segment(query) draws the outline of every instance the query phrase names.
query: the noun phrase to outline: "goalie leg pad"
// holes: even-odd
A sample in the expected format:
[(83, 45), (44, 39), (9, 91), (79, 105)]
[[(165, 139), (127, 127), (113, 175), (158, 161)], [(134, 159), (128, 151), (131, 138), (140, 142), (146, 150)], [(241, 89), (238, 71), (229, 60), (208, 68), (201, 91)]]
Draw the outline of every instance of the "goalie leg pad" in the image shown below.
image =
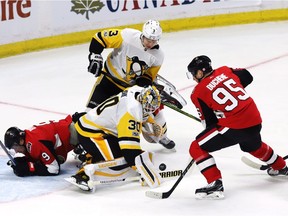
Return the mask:
[(149, 157), (149, 153), (148, 152), (144, 152), (136, 157), (135, 160), (135, 165), (142, 178), (144, 179), (149, 186), (150, 188), (154, 188), (158, 187), (161, 183), (162, 182), (162, 178), (158, 172), (157, 171), (157, 170), (152, 163)]
[(124, 166), (128, 164), (124, 158), (118, 158), (110, 161), (101, 162), (94, 164), (88, 164), (84, 166), (84, 170), (86, 175), (89, 176), (90, 180), (92, 181), (96, 181), (111, 182), (116, 181), (119, 179), (125, 179), (131, 177), (139, 176), (139, 174), (134, 170), (130, 167)]
[(110, 168), (98, 169), (96, 169), (98, 168), (92, 165), (94, 164), (89, 164), (84, 167), (85, 171), (85, 172), (89, 177), (91, 181), (95, 181), (110, 182), (116, 181), (120, 179), (126, 179), (126, 178), (139, 176), (139, 174), (134, 170), (130, 167), (127, 167), (120, 170), (114, 170)]

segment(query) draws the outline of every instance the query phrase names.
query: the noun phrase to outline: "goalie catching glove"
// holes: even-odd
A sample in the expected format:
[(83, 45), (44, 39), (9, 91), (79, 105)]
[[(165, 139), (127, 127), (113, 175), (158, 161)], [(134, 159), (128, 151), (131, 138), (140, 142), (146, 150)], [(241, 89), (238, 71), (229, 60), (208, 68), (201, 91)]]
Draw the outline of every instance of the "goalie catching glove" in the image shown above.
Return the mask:
[(89, 58), (89, 62), (88, 71), (89, 72), (95, 75), (95, 77), (98, 77), (99, 76), (102, 69), (103, 63), (103, 59), (101, 55), (99, 54), (90, 53), (88, 57)]
[(143, 125), (142, 132), (143, 136), (147, 142), (151, 143), (155, 143), (159, 141), (161, 138), (163, 134), (163, 127), (156, 123), (144, 122)]

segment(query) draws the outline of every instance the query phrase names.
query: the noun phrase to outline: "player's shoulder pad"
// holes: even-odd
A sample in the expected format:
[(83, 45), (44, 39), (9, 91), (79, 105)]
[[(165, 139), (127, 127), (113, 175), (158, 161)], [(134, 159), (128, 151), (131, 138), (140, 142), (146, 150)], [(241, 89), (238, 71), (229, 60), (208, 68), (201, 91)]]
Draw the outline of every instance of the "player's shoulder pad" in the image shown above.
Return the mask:
[(125, 100), (123, 105), (121, 106), (126, 106), (127, 112), (129, 112), (136, 120), (141, 121), (142, 121), (143, 117), (143, 112), (141, 103), (136, 99), (138, 93), (139, 94), (143, 88), (135, 85), (135, 86), (125, 89), (122, 93), (121, 100)]

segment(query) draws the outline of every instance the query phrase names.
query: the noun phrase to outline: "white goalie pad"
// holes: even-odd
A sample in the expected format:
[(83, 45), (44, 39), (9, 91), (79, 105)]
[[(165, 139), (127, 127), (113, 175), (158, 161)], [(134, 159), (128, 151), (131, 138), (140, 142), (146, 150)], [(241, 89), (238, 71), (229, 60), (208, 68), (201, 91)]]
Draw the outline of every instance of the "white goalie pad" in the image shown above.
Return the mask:
[(148, 152), (144, 152), (136, 157), (135, 160), (135, 165), (142, 178), (143, 178), (150, 188), (155, 188), (159, 186), (162, 182), (162, 178), (155, 167), (154, 166), (149, 157), (149, 153)]
[(89, 164), (84, 166), (84, 170), (87, 176), (88, 175), (90, 179), (90, 181), (95, 182), (109, 183), (113, 184), (118, 181), (121, 180), (133, 177), (135, 177), (139, 176), (139, 173), (138, 173), (130, 167), (127, 167), (120, 170), (114, 170), (109, 168), (97, 169), (97, 167), (93, 166), (95, 164)]
[(137, 172), (130, 167), (126, 167), (122, 169), (113, 169), (113, 167), (124, 166), (122, 165), (127, 165), (127, 164), (126, 160), (122, 157), (114, 160), (102, 162), (94, 164), (88, 164), (84, 166), (84, 170), (86, 174), (87, 175), (88, 175), (91, 181), (107, 181), (113, 182), (113, 180), (122, 179), (124, 179), (130, 177), (139, 175)]

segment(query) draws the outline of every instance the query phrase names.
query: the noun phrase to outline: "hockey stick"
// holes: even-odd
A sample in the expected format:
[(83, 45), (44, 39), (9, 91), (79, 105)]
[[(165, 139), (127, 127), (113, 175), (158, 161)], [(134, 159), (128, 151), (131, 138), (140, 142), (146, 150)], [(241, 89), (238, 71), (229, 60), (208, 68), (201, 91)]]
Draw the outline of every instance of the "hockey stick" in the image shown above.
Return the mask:
[(176, 89), (176, 87), (169, 81), (159, 74), (158, 73), (156, 79), (161, 81), (166, 84), (170, 87), (174, 89), (175, 91)]
[(165, 192), (158, 192), (150, 191), (146, 191), (145, 195), (148, 197), (158, 199), (165, 199), (169, 197), (178, 185), (192, 166), (194, 163), (194, 159), (192, 159), (187, 166), (180, 176), (169, 191)]
[[(251, 167), (259, 170), (266, 170), (270, 167), (269, 165), (265, 165), (259, 164), (255, 162), (244, 156), (241, 157), (242, 162)], [(287, 155), (283, 157), (284, 160), (288, 159), (288, 155)]]
[(3, 144), (1, 140), (0, 139), (0, 144), (2, 148), (7, 155), (14, 166), (16, 166), (16, 164), (14, 159), (8, 151), (4, 144)]
[[(141, 176), (139, 175), (140, 176), (136, 176), (124, 178), (115, 179), (105, 180), (89, 181), (88, 185), (92, 188), (95, 188), (94, 186), (101, 185), (107, 185), (117, 183), (126, 182), (139, 181), (141, 180)], [(158, 173), (160, 174), (162, 178), (167, 178), (174, 177), (180, 175), (182, 175), (182, 170), (174, 170), (170, 171), (162, 172)], [(69, 177), (63, 179), (66, 180), (66, 181), (78, 187), (83, 190), (88, 191), (89, 191), (86, 185), (77, 184), (74, 178)], [(93, 192), (94, 189), (91, 191)]]
[(200, 122), (202, 121), (198, 118), (194, 116), (193, 115), (186, 112), (178, 108), (174, 105), (170, 103), (166, 102), (164, 102), (162, 101), (161, 103), (166, 106), (178, 112), (191, 118), (199, 122)]
[(115, 179), (107, 180), (91, 181), (91, 184), (94, 186), (99, 185), (103, 185), (116, 183), (127, 182), (138, 181), (140, 180), (140, 176), (135, 176), (133, 177), (129, 177), (121, 179)]
[[(138, 181), (140, 180), (140, 176), (135, 176), (133, 177), (129, 177), (121, 179), (102, 180), (94, 181), (89, 181), (89, 186), (92, 187), (100, 185), (107, 185), (116, 183), (127, 182)], [(65, 178), (63, 179), (70, 183), (82, 189), (86, 187), (88, 186), (82, 187), (81, 186), (83, 185), (75, 183), (75, 180), (70, 177), (69, 178)]]
[(154, 82), (153, 83), (160, 92), (161, 94), (161, 98), (163, 97), (164, 101), (168, 101), (176, 106), (181, 109), (188, 104), (181, 94), (177, 91), (175, 86), (170, 82), (166, 79), (160, 75), (157, 75), (157, 76)]

